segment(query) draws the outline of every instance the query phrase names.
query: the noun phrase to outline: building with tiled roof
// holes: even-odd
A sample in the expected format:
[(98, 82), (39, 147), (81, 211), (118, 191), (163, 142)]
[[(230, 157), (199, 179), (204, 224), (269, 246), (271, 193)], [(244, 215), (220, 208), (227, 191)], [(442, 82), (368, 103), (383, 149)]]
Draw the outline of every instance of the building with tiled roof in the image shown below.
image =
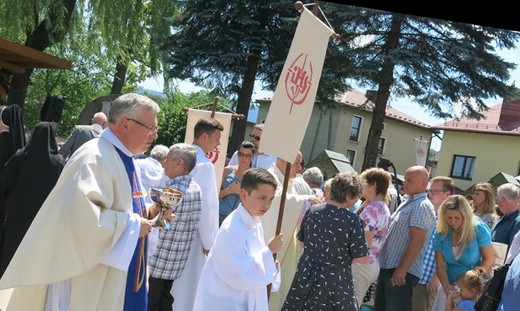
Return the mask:
[(455, 119), (436, 125), (432, 129), (443, 130), (443, 139), (441, 148), (439, 152), (439, 159), (436, 174), (449, 176), (453, 178), (457, 187), (465, 190), (475, 183), (488, 181), (489, 177), (501, 172), (514, 176), (520, 176), (520, 100), (516, 100), (491, 106), (487, 111), (483, 111), (484, 118), (478, 120), (466, 118)]
[[(352, 166), (357, 172), (361, 172), (364, 156), (364, 152), (368, 134), (372, 119), (374, 103), (363, 94), (356, 90), (352, 90), (336, 98), (334, 107), (321, 107), (315, 104), (301, 147), (305, 164), (312, 160), (325, 150), (329, 150), (343, 154), (350, 160)], [(414, 139), (431, 140), (432, 130), (430, 126), (400, 111), (388, 106), (386, 110), (386, 116), (380, 142), (379, 155), (393, 162), (397, 172), (401, 174), (409, 167), (416, 164), (416, 147)], [(256, 100), (259, 106), (257, 121), (259, 123), (266, 118), (271, 102), (270, 98)], [(251, 133), (246, 130), (246, 134)]]
[[(352, 90), (336, 98), (336, 101), (343, 104), (358, 108), (363, 109), (372, 113), (374, 105), (372, 101), (367, 98), (367, 96), (356, 90)], [(386, 118), (391, 118), (395, 120), (417, 125), (421, 127), (429, 128), (429, 125), (406, 114), (388, 105), (386, 109)]]

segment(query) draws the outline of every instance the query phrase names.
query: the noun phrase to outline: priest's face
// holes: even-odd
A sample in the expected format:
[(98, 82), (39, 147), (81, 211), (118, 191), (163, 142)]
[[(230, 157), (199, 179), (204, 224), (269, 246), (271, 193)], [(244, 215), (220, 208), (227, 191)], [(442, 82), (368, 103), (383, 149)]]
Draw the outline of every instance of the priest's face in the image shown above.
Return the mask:
[[(298, 172), (302, 171), (302, 166), (303, 158), (302, 153), (299, 151), (296, 158), (294, 162), (291, 166), (289, 178), (295, 178)], [(286, 162), (282, 159), (278, 158), (277, 163), (276, 161), (278, 167), (282, 173), (285, 173), (286, 167)]]
[(245, 189), (241, 189), (240, 195), (241, 199), (241, 203), (251, 216), (262, 216), (268, 211), (271, 206), (275, 193), (275, 189), (272, 185), (266, 184), (259, 184), (256, 188), (249, 193)]
[(290, 174), (290, 178), (295, 178), (297, 174), (301, 172), (302, 168), (303, 157), (301, 152), (299, 151), (297, 154), (297, 156), (294, 162), (291, 166)]
[(157, 133), (159, 129), (157, 125), (158, 124), (156, 114), (152, 112), (144, 110), (136, 116), (132, 116), (124, 117), (126, 120), (129, 128), (127, 144), (124, 145), (133, 153), (136, 154), (144, 152), (148, 150), (152, 144), (154, 140), (158, 137), (158, 133)]

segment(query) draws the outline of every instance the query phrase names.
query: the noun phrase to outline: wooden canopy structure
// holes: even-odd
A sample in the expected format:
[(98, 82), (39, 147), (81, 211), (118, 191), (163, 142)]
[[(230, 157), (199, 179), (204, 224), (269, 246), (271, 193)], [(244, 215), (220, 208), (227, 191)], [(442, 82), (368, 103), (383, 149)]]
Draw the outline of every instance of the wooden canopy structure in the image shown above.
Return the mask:
[(70, 61), (60, 58), (51, 55), (28, 47), (23, 45), (19, 44), (0, 38), (0, 67), (14, 73), (22, 74), (28, 68), (68, 69), (71, 69), (72, 65)]
[(6, 101), (9, 87), (9, 80), (12, 74), (23, 75), (26, 69), (36, 68), (59, 69), (72, 69), (72, 63), (68, 60), (56, 57), (32, 48), (0, 38), (0, 69), (2, 69), (0, 76), (0, 103)]

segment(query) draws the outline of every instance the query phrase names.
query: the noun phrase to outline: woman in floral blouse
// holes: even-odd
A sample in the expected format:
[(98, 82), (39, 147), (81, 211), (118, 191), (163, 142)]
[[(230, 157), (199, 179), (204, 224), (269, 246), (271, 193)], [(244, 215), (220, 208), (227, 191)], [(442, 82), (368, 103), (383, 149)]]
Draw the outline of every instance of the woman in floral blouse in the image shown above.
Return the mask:
[(366, 170), (360, 175), (365, 185), (362, 192), (362, 196), (365, 200), (356, 212), (360, 217), (363, 223), (366, 242), (369, 249), (369, 258), (366, 264), (353, 263), (352, 269), (356, 298), (359, 306), (363, 303), (363, 299), (371, 284), (376, 281), (379, 271), (379, 254), (387, 235), (390, 216), (390, 212), (387, 203), (388, 199), (387, 195), (387, 191), (389, 184), (389, 173), (381, 168), (371, 168)]

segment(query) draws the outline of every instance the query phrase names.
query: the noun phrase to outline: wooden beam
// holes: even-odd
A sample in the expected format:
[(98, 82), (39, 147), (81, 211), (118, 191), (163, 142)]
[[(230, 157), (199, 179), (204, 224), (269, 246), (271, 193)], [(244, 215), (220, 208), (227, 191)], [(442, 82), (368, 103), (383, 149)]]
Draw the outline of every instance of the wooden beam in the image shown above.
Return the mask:
[[(4, 51), (10, 54), (5, 56), (0, 59), (6, 61), (14, 61), (23, 67), (28, 68), (44, 68), (67, 69), (72, 69), (72, 63), (65, 59), (59, 58), (32, 48), (16, 43), (0, 38), (0, 55), (4, 54)], [(22, 65), (25, 60), (30, 66), (30, 67)]]
[(25, 69), (25, 68), (19, 66), (11, 63), (0, 60), (0, 68), (3, 68), (13, 72), (14, 73), (20, 74), (24, 73)]

